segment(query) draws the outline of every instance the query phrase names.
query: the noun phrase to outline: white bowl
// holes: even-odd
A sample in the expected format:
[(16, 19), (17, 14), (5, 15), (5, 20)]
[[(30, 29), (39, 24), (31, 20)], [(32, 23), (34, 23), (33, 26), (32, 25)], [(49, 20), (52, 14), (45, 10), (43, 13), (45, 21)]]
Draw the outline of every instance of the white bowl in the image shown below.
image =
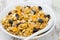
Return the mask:
[[(46, 5), (34, 3), (30, 2), (32, 3), (26, 2), (28, 3), (23, 3), (17, 4), (19, 3), (15, 4), (16, 3), (12, 4), (8, 4), (11, 6), (7, 6), (0, 14), (0, 21), (8, 14), (8, 12), (15, 8), (16, 6), (20, 5), (21, 6), (25, 6), (23, 5), (28, 6), (26, 5), (33, 6), (41, 6), (42, 7), (44, 12), (46, 13), (44, 14), (49, 14), (51, 17), (49, 21), (47, 26), (43, 29), (42, 28), (41, 33), (46, 31), (50, 28), (51, 28), (52, 25), (54, 21), (54, 17), (52, 16), (54, 16), (53, 11), (50, 9), (51, 8)], [(22, 39), (25, 38), (27, 37), (25, 37), (17, 36), (9, 33), (4, 29), (2, 23), (0, 22), (0, 28), (6, 33), (11, 36)]]

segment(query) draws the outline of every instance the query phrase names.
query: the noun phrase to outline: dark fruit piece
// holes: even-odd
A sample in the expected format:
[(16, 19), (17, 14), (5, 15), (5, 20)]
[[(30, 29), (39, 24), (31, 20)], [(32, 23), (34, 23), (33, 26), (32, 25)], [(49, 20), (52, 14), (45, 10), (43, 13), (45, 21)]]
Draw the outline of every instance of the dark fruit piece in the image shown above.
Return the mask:
[(12, 12), (9, 12), (8, 15), (12, 14)]
[(44, 16), (50, 18), (50, 15), (46, 15)]
[(38, 32), (36, 31), (40, 30), (34, 27), (33, 29), (33, 33)]
[(25, 6), (24, 8), (28, 7), (29, 8), (31, 7), (29, 6)]
[(30, 8), (30, 6), (26, 6), (29, 8)]
[(23, 23), (21, 22), (20, 21), (17, 25), (17, 26)]
[(13, 24), (13, 20), (9, 20), (9, 23), (12, 24)]
[(42, 7), (38, 6), (39, 10), (42, 10)]
[(32, 10), (33, 14), (36, 14), (36, 11)]
[(16, 12), (17, 12), (17, 10), (13, 10)]
[(17, 14), (15, 15), (18, 20), (19, 16), (19, 15)]
[(22, 11), (22, 9), (19, 10)]
[(19, 30), (22, 32), (24, 30)]
[(39, 24), (40, 23), (41, 23), (45, 22), (41, 19), (38, 19)]

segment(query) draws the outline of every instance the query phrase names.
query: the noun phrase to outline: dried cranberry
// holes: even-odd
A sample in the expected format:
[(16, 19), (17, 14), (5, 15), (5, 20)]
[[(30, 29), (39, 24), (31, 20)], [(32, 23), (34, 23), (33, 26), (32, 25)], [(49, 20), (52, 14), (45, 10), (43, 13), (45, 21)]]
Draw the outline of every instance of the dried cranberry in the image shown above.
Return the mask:
[(32, 10), (33, 14), (36, 14), (36, 11)]
[(12, 14), (12, 12), (9, 12), (8, 15)]
[(38, 6), (39, 10), (42, 10), (42, 7), (40, 6)]
[(29, 8), (30, 8), (30, 6), (26, 6)]
[(48, 15), (46, 15), (44, 16), (50, 18), (50, 17), (49, 13)]
[(17, 25), (17, 26), (23, 23), (21, 22), (20, 21)]
[(38, 19), (39, 24), (40, 23), (43, 23), (44, 22), (43, 19)]
[(9, 20), (9, 23), (12, 24), (13, 24), (13, 20)]
[(34, 27), (33, 29), (33, 33), (38, 32), (36, 31), (40, 30)]
[(18, 20), (19, 16), (19, 15), (17, 14), (15, 15)]

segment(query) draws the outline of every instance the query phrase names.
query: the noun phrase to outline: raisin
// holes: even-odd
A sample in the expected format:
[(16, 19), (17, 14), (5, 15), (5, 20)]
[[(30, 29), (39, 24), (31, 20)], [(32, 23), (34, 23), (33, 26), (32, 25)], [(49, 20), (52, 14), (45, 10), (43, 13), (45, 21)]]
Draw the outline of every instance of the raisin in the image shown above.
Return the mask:
[(50, 18), (50, 15), (46, 15), (44, 16)]
[(33, 29), (33, 33), (38, 32), (36, 31), (40, 30), (34, 27)]
[(30, 6), (26, 6), (29, 8), (30, 8)]
[(12, 14), (12, 12), (9, 12), (8, 15)]
[(29, 8), (31, 7), (29, 6), (25, 6), (24, 8), (28, 7)]
[(42, 10), (42, 7), (38, 6), (39, 10)]
[(42, 24), (44, 21), (42, 19), (38, 19), (38, 22)]
[(17, 14), (15, 15), (18, 20), (19, 16), (19, 15)]
[(32, 10), (33, 14), (36, 14), (36, 11)]
[(9, 22), (12, 26), (13, 23), (13, 20), (9, 20)]
[(19, 30), (22, 32), (24, 30)]
[(19, 11), (15, 10), (13, 11), (17, 12)]
[(20, 21), (17, 25), (17, 26), (23, 23), (21, 22)]

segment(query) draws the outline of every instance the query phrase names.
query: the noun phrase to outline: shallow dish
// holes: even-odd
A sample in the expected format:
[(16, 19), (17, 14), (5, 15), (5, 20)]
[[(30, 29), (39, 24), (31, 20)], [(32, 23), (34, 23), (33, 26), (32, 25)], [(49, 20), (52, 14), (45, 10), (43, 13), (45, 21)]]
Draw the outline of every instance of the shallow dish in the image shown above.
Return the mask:
[[(51, 28), (52, 25), (54, 20), (53, 13), (53, 11), (51, 11), (50, 7), (49, 7), (46, 5), (41, 4), (37, 4), (31, 3), (32, 4), (28, 3), (22, 3), (18, 4), (14, 4), (7, 7), (0, 13), (0, 19), (1, 17), (0, 21), (8, 14), (9, 11), (13, 9), (17, 6), (19, 5), (24, 6), (24, 5), (27, 6), (27, 5), (30, 6), (36, 6), (34, 5), (39, 6), (41, 6), (42, 7), (44, 12), (47, 14), (48, 14), (52, 17), (51, 18), (49, 21), (47, 26), (42, 30), (41, 29), (41, 33), (46, 31), (50, 28)], [(3, 31), (12, 36), (18, 38), (26, 38), (24, 37), (16, 36), (9, 33), (4, 29), (1, 23), (1, 21), (0, 23), (0, 27)], [(2, 14), (3, 14), (3, 15), (2, 16)]]

